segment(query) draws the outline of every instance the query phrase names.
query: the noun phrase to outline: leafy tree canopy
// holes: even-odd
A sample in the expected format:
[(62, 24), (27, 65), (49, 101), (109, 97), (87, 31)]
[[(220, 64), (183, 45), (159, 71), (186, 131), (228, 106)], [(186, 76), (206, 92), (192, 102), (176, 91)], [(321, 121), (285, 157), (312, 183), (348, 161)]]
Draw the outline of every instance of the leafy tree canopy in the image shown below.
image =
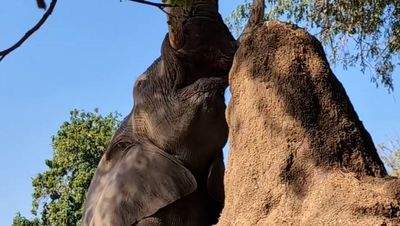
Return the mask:
[(50, 225), (65, 226), (80, 225), (83, 204), (85, 200), (85, 193), (89, 186), (92, 178), (102, 155), (113, 134), (119, 123), (118, 119), (119, 113), (110, 114), (104, 117), (95, 109), (94, 113), (75, 110), (70, 112), (70, 120), (62, 124), (56, 135), (52, 137), (53, 159), (44, 161), (49, 170), (39, 174), (34, 178), (32, 183), (34, 188), (32, 207), (32, 213), (41, 218), (41, 222), (37, 219), (30, 221), (23, 217), (18, 213), (14, 219), (13, 226), (29, 226)]
[(400, 137), (393, 139), (387, 143), (385, 144), (379, 144), (378, 147), (379, 152), (384, 162), (388, 167), (391, 172), (389, 173), (393, 176), (399, 177), (400, 175)]
[[(398, 0), (351, 0), (353, 1), (342, 0), (266, 0), (266, 12), (265, 16), (267, 20), (274, 20), (279, 19), (300, 25), (309, 28), (311, 32), (317, 36), (327, 49), (330, 54), (329, 58), (333, 64), (341, 63), (345, 69), (350, 66), (360, 65), (363, 73), (367, 71), (371, 73), (372, 80), (378, 85), (379, 81), (391, 91), (393, 90), (393, 72), (396, 66), (400, 64), (399, 60), (400, 46), (400, 5)], [(243, 4), (238, 6), (237, 8), (226, 21), (231, 30), (238, 34), (240, 33), (246, 20), (249, 16), (251, 5), (250, 0), (245, 0)]]
[(41, 226), (41, 224), (39, 220), (37, 218), (31, 221), (24, 217), (18, 212), (14, 218), (13, 221), (12, 226)]

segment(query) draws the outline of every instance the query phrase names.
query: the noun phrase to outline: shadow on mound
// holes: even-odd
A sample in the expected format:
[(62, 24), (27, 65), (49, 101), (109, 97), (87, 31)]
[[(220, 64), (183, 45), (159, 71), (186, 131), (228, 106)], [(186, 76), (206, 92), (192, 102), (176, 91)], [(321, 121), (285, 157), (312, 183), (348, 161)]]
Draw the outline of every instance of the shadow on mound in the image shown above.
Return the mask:
[(330, 69), (322, 47), (318, 40), (303, 30), (292, 25), (276, 22), (267, 22), (261, 25), (253, 27), (242, 41), (230, 73), (230, 81), (232, 98), (227, 111), (227, 117), (230, 130), (230, 153), (227, 172), (225, 177), (226, 195), (225, 207), (219, 225), (400, 225), (400, 185), (399, 180), (388, 176), (374, 146), (370, 136), (359, 119), (343, 87)]

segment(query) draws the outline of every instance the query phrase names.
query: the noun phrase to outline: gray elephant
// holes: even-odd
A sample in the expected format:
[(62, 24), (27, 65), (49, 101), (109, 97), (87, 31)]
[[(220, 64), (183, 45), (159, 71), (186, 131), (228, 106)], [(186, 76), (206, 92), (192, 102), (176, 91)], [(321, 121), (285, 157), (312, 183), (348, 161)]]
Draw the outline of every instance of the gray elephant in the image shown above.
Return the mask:
[(224, 115), (225, 111), (224, 92), (227, 86), (227, 77), (236, 48), (236, 43), (218, 13), (218, 0), (193, 0), (189, 14), (178, 24), (176, 20), (170, 23), (169, 31), (162, 45), (161, 56), (136, 81), (133, 94), (134, 98), (134, 107), (115, 134), (100, 163), (88, 191), (83, 217), (83, 226), (125, 226), (130, 225), (145, 226), (204, 226), (216, 223), (223, 206), (224, 198), (223, 178), (224, 168), (222, 149), (227, 140), (228, 130)]

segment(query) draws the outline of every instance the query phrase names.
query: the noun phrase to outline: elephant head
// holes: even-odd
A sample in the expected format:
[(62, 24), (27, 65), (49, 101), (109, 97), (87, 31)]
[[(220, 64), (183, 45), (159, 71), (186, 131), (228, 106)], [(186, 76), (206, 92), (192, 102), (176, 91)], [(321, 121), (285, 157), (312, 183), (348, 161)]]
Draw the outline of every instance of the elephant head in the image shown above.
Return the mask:
[[(217, 11), (217, 2), (209, 0), (193, 0), (191, 9), (188, 14), (181, 17), (179, 30), (175, 28), (179, 19), (170, 24), (169, 31), (162, 44), (161, 55), (136, 81), (133, 93), (134, 107), (115, 134), (99, 165), (88, 192), (84, 214), (83, 225), (132, 225), (162, 209), (169, 208), (173, 210), (174, 202), (196, 192), (198, 197), (211, 197), (219, 203), (219, 207), (213, 208), (220, 212), (223, 202), (223, 172), (222, 149), (227, 139), (228, 129), (224, 115), (225, 111), (224, 92), (228, 84), (227, 78), (236, 48), (236, 44)], [(202, 205), (193, 212), (210, 211)], [(200, 221), (194, 225), (203, 225)], [(181, 225), (188, 225), (187, 221)], [(205, 196), (203, 192), (210, 193)]]

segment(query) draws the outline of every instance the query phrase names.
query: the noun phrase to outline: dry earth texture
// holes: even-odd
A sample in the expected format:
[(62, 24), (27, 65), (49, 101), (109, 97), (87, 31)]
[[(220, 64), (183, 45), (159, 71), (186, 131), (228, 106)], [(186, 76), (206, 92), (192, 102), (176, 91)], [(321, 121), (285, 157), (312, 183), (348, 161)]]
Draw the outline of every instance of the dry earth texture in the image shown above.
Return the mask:
[(266, 22), (251, 29), (250, 33), (243, 38), (230, 73), (230, 84), (232, 99), (227, 110), (227, 118), (230, 129), (230, 152), (225, 180), (226, 192), (225, 207), (218, 226), (291, 225), (400, 225), (400, 184), (398, 179), (388, 176), (374, 146), (370, 136), (359, 119), (342, 85), (331, 71), (322, 47), (319, 41), (305, 31), (292, 25), (275, 22)]

